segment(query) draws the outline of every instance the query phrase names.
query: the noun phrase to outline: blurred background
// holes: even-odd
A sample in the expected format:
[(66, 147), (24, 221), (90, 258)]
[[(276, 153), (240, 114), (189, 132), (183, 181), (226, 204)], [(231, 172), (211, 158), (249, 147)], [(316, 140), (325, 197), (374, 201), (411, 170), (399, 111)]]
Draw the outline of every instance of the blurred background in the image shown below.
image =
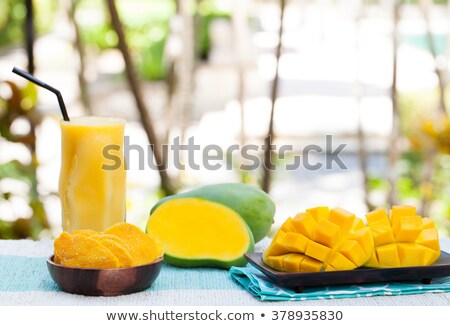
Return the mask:
[[(292, 145), (295, 151), (283, 158), (270, 151), (256, 153), (262, 158), (272, 157), (278, 167), (273, 171), (262, 169), (244, 171), (238, 167), (244, 161), (238, 152), (223, 157), (223, 168), (212, 172), (205, 168), (178, 170), (168, 158), (168, 170), (140, 169), (138, 160), (131, 155), (127, 177), (127, 221), (143, 227), (153, 204), (162, 196), (205, 184), (224, 182), (243, 182), (256, 185), (269, 192), (277, 205), (275, 228), (286, 218), (315, 205), (340, 206), (362, 217), (374, 207), (401, 204), (416, 204), (421, 214), (436, 219), (442, 237), (449, 235), (450, 227), (450, 125), (447, 96), (450, 52), (450, 4), (444, 0), (137, 0), (0, 0), (0, 238), (8, 239), (53, 237), (61, 231), (61, 212), (58, 194), (60, 154), (59, 106), (53, 94), (29, 84), (10, 72), (14, 66), (27, 70), (61, 91), (70, 115), (107, 115), (127, 118), (126, 134), (132, 143), (142, 146), (168, 144), (177, 136), (184, 142), (192, 136), (199, 145), (218, 144), (225, 150), (233, 144), (269, 144)], [(313, 171), (302, 167), (288, 172), (285, 165), (308, 144), (325, 145), (325, 135), (333, 135), (333, 148), (347, 144), (340, 157), (348, 169), (335, 165)], [(317, 153), (311, 161), (325, 162), (325, 153)], [(196, 158), (201, 163), (201, 151)], [(226, 163), (235, 168), (227, 170)]]

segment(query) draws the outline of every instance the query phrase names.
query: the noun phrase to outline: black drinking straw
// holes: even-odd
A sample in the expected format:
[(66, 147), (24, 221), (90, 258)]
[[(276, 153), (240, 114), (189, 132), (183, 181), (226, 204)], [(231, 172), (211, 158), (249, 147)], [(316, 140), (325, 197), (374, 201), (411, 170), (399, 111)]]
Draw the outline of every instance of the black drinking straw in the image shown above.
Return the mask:
[(65, 105), (65, 104), (60, 91), (49, 85), (43, 82), (32, 75), (22, 70), (15, 67), (14, 67), (12, 71), (13, 72), (37, 85), (42, 87), (52, 92), (56, 95), (63, 117), (64, 121), (70, 121)]

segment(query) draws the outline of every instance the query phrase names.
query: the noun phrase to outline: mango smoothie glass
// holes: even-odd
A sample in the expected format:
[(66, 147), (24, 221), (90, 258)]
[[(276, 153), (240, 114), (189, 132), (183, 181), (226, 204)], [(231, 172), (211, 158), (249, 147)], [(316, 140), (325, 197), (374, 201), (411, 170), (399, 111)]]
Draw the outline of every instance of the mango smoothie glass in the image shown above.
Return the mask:
[(61, 144), (62, 154), (59, 187), (62, 209), (62, 222), (63, 230), (70, 232), (77, 229), (92, 229), (98, 231), (103, 231), (114, 224), (120, 222), (124, 222), (126, 217), (126, 177), (125, 164), (123, 156), (123, 147), (125, 120), (117, 118), (88, 116), (72, 118), (68, 121), (61, 120)]

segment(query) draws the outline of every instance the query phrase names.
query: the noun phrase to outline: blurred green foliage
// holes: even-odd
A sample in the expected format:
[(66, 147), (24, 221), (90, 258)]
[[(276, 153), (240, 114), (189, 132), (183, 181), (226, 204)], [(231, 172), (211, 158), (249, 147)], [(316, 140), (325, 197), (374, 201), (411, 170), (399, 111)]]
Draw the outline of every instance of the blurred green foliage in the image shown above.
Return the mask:
[[(126, 0), (128, 1), (116, 1), (122, 21), (126, 29), (128, 45), (132, 51), (138, 71), (141, 77), (147, 80), (161, 80), (165, 78), (167, 73), (165, 58), (165, 44), (170, 31), (169, 26), (171, 17), (176, 13), (176, 0)], [(95, 47), (100, 51), (117, 47), (118, 38), (111, 27), (109, 17), (104, 0), (73, 0), (76, 7), (76, 19), (80, 29), (83, 44), (88, 47)], [(23, 29), (26, 10), (23, 0), (0, 0), (0, 47), (13, 44), (19, 44), (24, 41)], [(230, 19), (230, 13), (220, 11), (215, 4), (215, 0), (200, 0), (192, 11), (195, 16), (196, 36), (195, 44), (197, 56), (201, 59), (207, 59), (211, 44), (209, 31), (210, 23), (219, 18)], [(37, 35), (41, 35), (52, 30), (57, 12), (64, 5), (64, 1), (50, 0), (34, 0), (35, 18), (35, 23)]]
[[(0, 86), (9, 88), (9, 95), (5, 98), (0, 97), (0, 141), (20, 144), (26, 147), (30, 154), (31, 158), (29, 163), (24, 163), (17, 160), (13, 160), (5, 162), (0, 162), (0, 204), (4, 207), (12, 206), (15, 197), (25, 197), (31, 212), (31, 216), (14, 216), (15, 221), (5, 221), (0, 210), (0, 239), (11, 239), (30, 238), (37, 239), (42, 230), (49, 228), (46, 213), (42, 199), (38, 189), (37, 171), (39, 164), (36, 155), (36, 129), (41, 122), (41, 114), (36, 110), (37, 96), (37, 91), (35, 85), (28, 83), (22, 88), (11, 82), (5, 82)], [(6, 180), (10, 180), (26, 184), (27, 193), (4, 190), (1, 183)], [(26, 132), (15, 133), (12, 126), (19, 119), (28, 124), (29, 128)], [(14, 189), (19, 189), (22, 187), (16, 187)]]
[[(26, 12), (25, 1), (21, 0), (0, 0), (0, 47), (12, 44), (17, 45), (24, 41), (24, 20), (26, 16)], [(33, 0), (34, 6), (34, 13), (36, 32), (37, 35), (41, 35), (50, 31), (53, 25), (55, 14), (58, 7), (58, 0)]]
[[(160, 80), (166, 78), (167, 70), (165, 59), (165, 45), (170, 32), (170, 20), (176, 12), (176, 2), (172, 0), (129, 0), (125, 2), (118, 1), (117, 4), (121, 15), (121, 19), (126, 29), (128, 45), (133, 52), (138, 71), (141, 77), (147, 80)], [(116, 47), (118, 40), (110, 25), (109, 16), (105, 15), (106, 9), (102, 0), (82, 0), (77, 3), (77, 9), (80, 17), (84, 14), (93, 18), (85, 21), (78, 19), (84, 44), (97, 47), (100, 51)], [(201, 0), (193, 10), (195, 19), (196, 37), (195, 42), (196, 52), (199, 59), (207, 59), (211, 47), (210, 34), (210, 24), (216, 19), (223, 18), (230, 19), (230, 13), (219, 11), (213, 0)]]

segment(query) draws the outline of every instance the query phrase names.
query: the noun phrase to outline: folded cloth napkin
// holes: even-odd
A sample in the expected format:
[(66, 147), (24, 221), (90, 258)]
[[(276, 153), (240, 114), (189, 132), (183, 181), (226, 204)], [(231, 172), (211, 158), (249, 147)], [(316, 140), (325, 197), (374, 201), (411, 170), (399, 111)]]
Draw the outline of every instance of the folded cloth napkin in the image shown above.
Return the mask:
[(390, 296), (412, 294), (450, 292), (450, 277), (432, 279), (432, 284), (425, 284), (409, 282), (376, 283), (355, 285), (339, 286), (317, 287), (305, 288), (303, 292), (297, 293), (289, 289), (280, 287), (272, 283), (268, 277), (254, 267), (249, 264), (245, 267), (231, 267), (230, 274), (233, 280), (239, 284), (246, 290), (261, 301), (302, 301), (307, 300), (330, 299), (364, 297), (390, 295)]

